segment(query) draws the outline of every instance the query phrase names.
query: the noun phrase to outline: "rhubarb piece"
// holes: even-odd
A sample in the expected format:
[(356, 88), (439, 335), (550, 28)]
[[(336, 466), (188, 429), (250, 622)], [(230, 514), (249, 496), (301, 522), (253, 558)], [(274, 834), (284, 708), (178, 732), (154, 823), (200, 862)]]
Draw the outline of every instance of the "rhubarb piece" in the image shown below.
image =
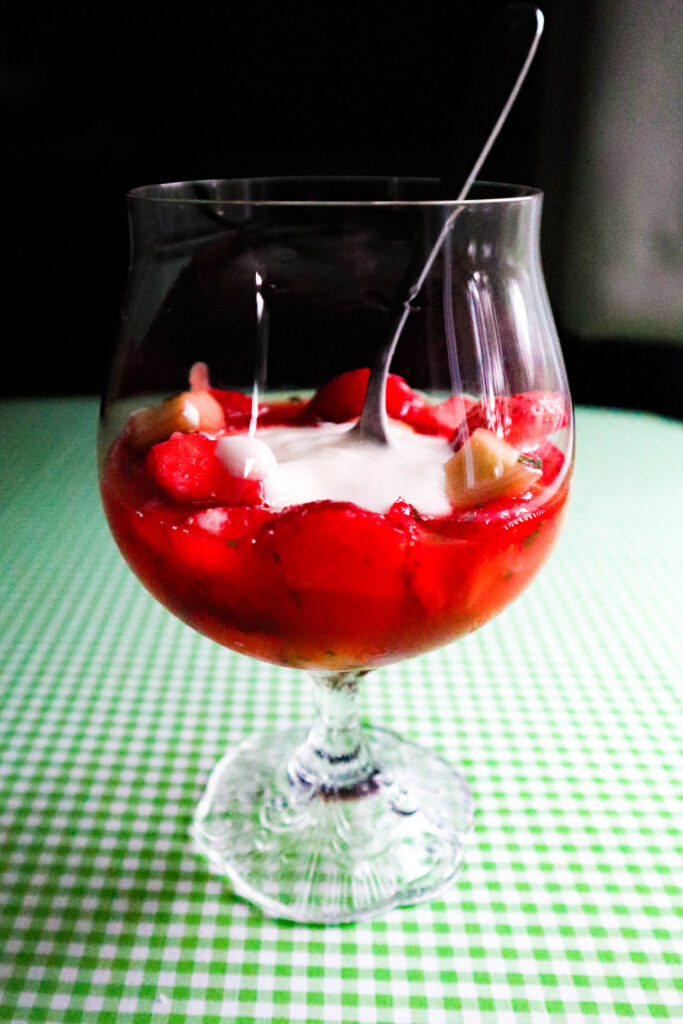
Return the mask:
[(504, 496), (508, 497), (523, 494), (540, 477), (542, 469), (541, 460), (525, 456), (513, 446), (488, 430), (477, 428), (466, 443), (445, 464), (446, 492), (450, 502), (457, 509), (473, 508)]
[(174, 432), (189, 434), (201, 431), (208, 433), (217, 433), (225, 427), (225, 421), (221, 407), (208, 391), (203, 390), (183, 392), (164, 401), (158, 405), (141, 409), (132, 414), (128, 422), (128, 437), (132, 446), (139, 450), (144, 450), (171, 437)]
[(544, 437), (566, 426), (569, 421), (569, 400), (564, 394), (556, 392), (540, 392), (536, 391), (481, 400), (470, 409), (465, 420), (459, 425), (451, 441), (452, 447), (457, 451), (478, 428), (484, 428), (515, 446)]
[(264, 495), (264, 484), (262, 479), (240, 477), (228, 471), (216, 453), (216, 441), (201, 434), (184, 434), (176, 431), (168, 440), (153, 446), (148, 452), (146, 458), (146, 472), (157, 488), (174, 501), (183, 503), (212, 502), (228, 505), (241, 505), (262, 503)]
[(202, 362), (195, 362), (190, 369), (189, 378), (190, 390), (193, 392), (204, 390), (210, 389), (210, 381), (208, 367), (206, 363)]

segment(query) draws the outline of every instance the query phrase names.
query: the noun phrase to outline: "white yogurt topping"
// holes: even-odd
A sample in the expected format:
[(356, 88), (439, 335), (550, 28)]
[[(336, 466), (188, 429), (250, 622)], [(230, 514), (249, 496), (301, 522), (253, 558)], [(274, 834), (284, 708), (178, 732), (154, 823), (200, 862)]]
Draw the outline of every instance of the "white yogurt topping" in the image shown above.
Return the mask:
[(245, 434), (221, 436), (216, 443), (215, 453), (229, 474), (246, 479), (269, 480), (277, 475), (278, 471), (276, 459), (268, 445), (262, 441)]
[(326, 499), (351, 502), (375, 512), (386, 512), (399, 497), (427, 515), (447, 515), (452, 509), (446, 496), (444, 464), (454, 454), (444, 438), (416, 434), (408, 428), (392, 425), (390, 433), (392, 443), (388, 447), (348, 439), (349, 425), (325, 423), (317, 427), (271, 427), (257, 430), (257, 438), (268, 446), (277, 461), (277, 471), (265, 474), (266, 500), (276, 507)]

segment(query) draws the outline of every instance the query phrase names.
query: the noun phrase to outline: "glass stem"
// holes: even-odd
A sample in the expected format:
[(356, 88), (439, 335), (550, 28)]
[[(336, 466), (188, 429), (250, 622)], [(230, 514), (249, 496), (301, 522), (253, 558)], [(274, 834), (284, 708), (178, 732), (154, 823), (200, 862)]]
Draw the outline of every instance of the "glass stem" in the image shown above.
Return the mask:
[(349, 799), (362, 796), (374, 790), (376, 770), (362, 732), (358, 712), (358, 685), (364, 671), (308, 673), (312, 680), (317, 714), (308, 736), (291, 759), (288, 770), (291, 783), (313, 796), (318, 794), (328, 799)]

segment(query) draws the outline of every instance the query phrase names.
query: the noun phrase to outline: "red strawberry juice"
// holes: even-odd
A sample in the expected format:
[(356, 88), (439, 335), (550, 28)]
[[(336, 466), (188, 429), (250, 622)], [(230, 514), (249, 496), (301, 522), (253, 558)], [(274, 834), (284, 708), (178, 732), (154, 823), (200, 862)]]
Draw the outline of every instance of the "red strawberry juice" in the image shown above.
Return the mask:
[[(212, 459), (216, 443), (248, 435), (249, 417), (245, 397), (215, 390), (211, 393), (225, 410), (225, 427), (213, 435), (172, 433), (167, 440), (145, 449), (126, 431), (113, 443), (101, 475), (101, 493), (112, 533), (128, 563), (147, 589), (178, 617), (208, 637), (238, 652), (286, 666), (328, 670), (372, 667), (404, 659), (448, 643), (477, 628), (511, 602), (525, 588), (547, 558), (563, 522), (570, 483), (563, 454), (547, 439), (536, 393), (526, 404), (535, 410), (528, 438), (513, 409), (525, 407), (522, 401), (504, 406), (515, 437), (541, 460), (528, 488), (521, 494), (498, 497), (466, 509), (442, 508), (432, 515), (398, 491), (379, 511), (350, 500), (270, 501), (261, 481), (238, 480)], [(357, 377), (351, 377), (352, 388), (325, 385), (333, 405), (326, 409), (325, 387), (305, 406), (286, 401), (263, 407), (258, 422), (267, 426), (259, 435), (268, 440), (268, 426), (302, 430), (359, 414), (364, 388), (357, 394)], [(456, 399), (435, 407), (412, 392), (389, 412), (403, 421), (400, 429), (430, 442), (451, 440), (469, 412), (471, 419), (481, 419), (472, 400)], [(553, 430), (567, 425), (555, 415)]]

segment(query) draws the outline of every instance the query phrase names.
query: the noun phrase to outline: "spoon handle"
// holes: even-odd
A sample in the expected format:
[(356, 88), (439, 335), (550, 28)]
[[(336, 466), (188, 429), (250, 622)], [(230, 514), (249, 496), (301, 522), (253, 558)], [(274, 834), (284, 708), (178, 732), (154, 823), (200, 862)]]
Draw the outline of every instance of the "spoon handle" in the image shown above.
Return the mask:
[[(371, 368), (363, 408), (357, 425), (350, 433), (354, 438), (382, 445), (390, 444), (386, 406), (386, 388), (391, 362), (405, 323), (411, 311), (411, 304), (419, 292), (459, 211), (457, 207), (447, 219), (402, 307), (392, 334), (387, 343), (381, 347)], [(505, 94), (505, 101), (495, 122), (463, 184), (454, 179), (453, 175), (445, 179), (446, 196), (455, 194), (458, 202), (464, 200), (503, 126), (516, 99), (534, 58), (544, 27), (544, 16), (537, 7), (527, 4), (513, 4), (503, 12), (504, 28), (512, 34), (516, 50), (521, 49), (524, 59), (509, 91)], [(515, 70), (520, 66), (516, 63)]]
[[(521, 44), (528, 47), (528, 53), (502, 109), (478, 157), (457, 197), (460, 202), (465, 198), (496, 140), (514, 104), (535, 56), (544, 28), (544, 16), (540, 9), (524, 4), (514, 4), (504, 12), (511, 31), (519, 32), (526, 29), (526, 37)], [(529, 32), (533, 32), (531, 40), (527, 42)]]

